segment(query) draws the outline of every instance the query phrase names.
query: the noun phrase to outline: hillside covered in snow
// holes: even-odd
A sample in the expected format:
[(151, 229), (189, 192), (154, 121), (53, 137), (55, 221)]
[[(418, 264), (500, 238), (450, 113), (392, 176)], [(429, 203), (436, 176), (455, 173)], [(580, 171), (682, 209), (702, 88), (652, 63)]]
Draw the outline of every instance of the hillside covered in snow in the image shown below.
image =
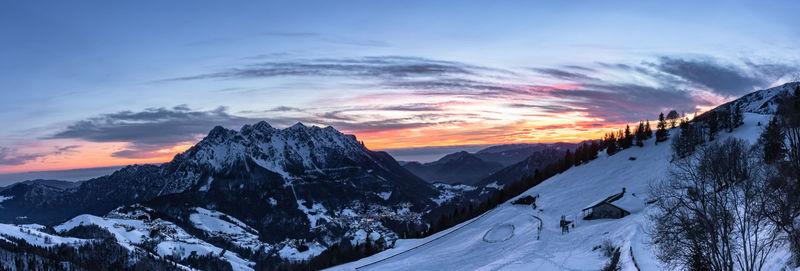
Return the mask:
[[(217, 127), (200, 143), (162, 166), (131, 166), (109, 176), (86, 181), (75, 187), (54, 187), (35, 182), (13, 186), (0, 192), (0, 210), (8, 221), (42, 222), (0, 224), (0, 268), (19, 270), (59, 265), (74, 269), (187, 269), (236, 270), (309, 269), (349, 261), (330, 270), (596, 270), (614, 261), (623, 270), (665, 270), (651, 237), (655, 199), (652, 190), (682, 158), (674, 151), (686, 126), (669, 129), (667, 137), (653, 137), (615, 152), (599, 151), (596, 158), (564, 159), (547, 166), (551, 172), (518, 196), (488, 204), (510, 188), (527, 180), (493, 179), (477, 186), (428, 183), (408, 172), (387, 154), (366, 149), (360, 142), (331, 128), (306, 127), (299, 124), (286, 129), (276, 129), (263, 122), (236, 131)], [(735, 120), (715, 128), (714, 143), (736, 138), (755, 145), (776, 111), (776, 98), (799, 86), (795, 83), (757, 92), (719, 107), (697, 118), (726, 117)], [(764, 261), (765, 270), (786, 268), (792, 255), (782, 242)], [(531, 176), (539, 174), (542, 160), (531, 158), (508, 167), (509, 176)], [(448, 228), (442, 226), (448, 214), (461, 208), (462, 218), (466, 211), (478, 216)], [(575, 157), (586, 154), (586, 144), (575, 149)], [(571, 152), (559, 152), (548, 160), (572, 156)], [(58, 211), (73, 207), (69, 212), (81, 214), (66, 215)], [(108, 260), (96, 258), (107, 254)]]
[[(656, 144), (655, 139), (650, 139), (641, 147), (630, 147), (611, 156), (604, 153), (591, 162), (574, 167), (549, 179), (480, 216), (424, 239), (398, 240), (396, 247), (364, 259), (331, 268), (328, 270), (406, 270), (413, 266), (415, 270), (598, 270), (609, 262), (608, 245), (621, 249), (618, 267), (622, 270), (662, 270), (666, 268), (657, 258), (648, 230), (652, 225), (648, 216), (653, 211), (652, 204), (655, 200), (650, 193), (652, 186), (667, 178), (667, 172), (678, 157), (673, 154), (672, 139)], [(774, 96), (793, 90), (797, 83), (753, 93), (720, 108), (738, 103), (744, 112), (743, 124), (730, 132), (720, 132), (717, 142), (730, 138), (738, 138), (755, 145), (775, 110)], [(625, 217), (583, 220), (591, 212), (588, 208), (621, 193), (623, 198), (609, 203), (629, 212)], [(773, 251), (765, 261), (764, 270), (779, 270), (786, 267), (789, 260), (788, 243)], [(511, 204), (517, 199), (529, 196), (535, 197), (535, 207)], [(561, 225), (562, 218), (570, 223), (566, 230)], [(679, 128), (672, 128), (670, 134), (678, 133)]]

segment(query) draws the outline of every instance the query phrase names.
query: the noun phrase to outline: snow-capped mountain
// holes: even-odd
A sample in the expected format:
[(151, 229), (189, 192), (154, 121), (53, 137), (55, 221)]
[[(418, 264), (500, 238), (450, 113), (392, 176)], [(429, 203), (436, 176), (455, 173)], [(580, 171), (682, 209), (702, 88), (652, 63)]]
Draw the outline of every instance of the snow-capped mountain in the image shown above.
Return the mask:
[[(185, 152), (177, 155), (173, 161), (158, 166), (152, 165), (128, 166), (110, 175), (86, 181), (78, 187), (55, 193), (47, 187), (36, 185), (16, 185), (7, 189), (4, 194), (15, 198), (4, 202), (4, 210), (0, 215), (0, 222), (30, 222), (52, 224), (82, 213), (101, 215), (119, 206), (145, 201), (158, 196), (179, 193), (191, 190), (209, 190), (216, 176), (230, 174), (246, 176), (257, 167), (270, 174), (262, 177), (262, 181), (273, 180), (285, 187), (322, 182), (336, 176), (359, 179), (358, 189), (372, 193), (394, 193), (395, 198), (385, 200), (399, 201), (405, 196), (411, 196), (415, 204), (425, 204), (424, 199), (435, 195), (435, 191), (431, 186), (404, 170), (386, 153), (368, 151), (354, 136), (341, 133), (332, 128), (306, 127), (299, 123), (286, 129), (275, 129), (264, 121), (253, 125), (246, 125), (239, 131), (216, 127), (200, 142)], [(20, 217), (28, 217), (21, 221)]]
[(201, 178), (203, 174), (208, 172), (221, 173), (228, 171), (239, 162), (248, 160), (265, 169), (278, 174), (288, 182), (294, 179), (300, 179), (312, 175), (344, 170), (354, 165), (367, 164), (388, 170), (380, 160), (386, 158), (386, 154), (370, 152), (352, 135), (345, 135), (332, 128), (307, 127), (300, 123), (285, 129), (277, 129), (262, 121), (254, 125), (246, 125), (239, 131), (228, 130), (222, 127), (215, 127), (206, 138), (185, 152), (176, 156), (174, 161), (168, 165), (167, 170), (175, 173), (162, 193), (172, 193), (181, 192), (207, 180)]
[[(108, 212), (122, 206), (141, 203), (147, 215), (140, 219), (141, 224), (156, 218), (166, 221), (198, 238), (239, 251), (247, 251), (251, 261), (255, 251), (268, 255), (274, 255), (273, 262), (284, 260), (306, 260), (332, 245), (351, 240), (355, 243), (362, 242), (365, 235), (385, 240), (381, 245), (387, 245), (404, 231), (421, 230), (427, 225), (423, 217), (427, 211), (437, 207), (438, 190), (404, 169), (388, 154), (369, 150), (353, 136), (343, 134), (332, 128), (307, 127), (301, 124), (278, 130), (263, 121), (253, 125), (246, 125), (238, 131), (215, 127), (203, 140), (166, 164), (129, 166), (110, 175), (86, 181), (76, 188), (58, 189), (38, 184), (13, 186), (2, 192), (3, 201), (0, 205), (0, 220), (6, 223), (34, 223), (54, 225), (80, 215), (96, 217), (83, 223), (115, 218), (119, 212)], [(220, 222), (209, 223), (209, 217), (237, 222), (244, 230), (236, 235), (217, 235), (218, 226), (227, 224)], [(143, 242), (133, 242), (134, 246), (140, 246)]]
[(800, 86), (800, 82), (794, 82), (788, 83), (776, 87), (753, 92), (731, 102), (718, 107), (721, 108), (728, 105), (739, 104), (743, 112), (747, 112), (761, 114), (774, 114), (777, 107), (777, 98), (792, 93), (796, 87)]
[[(223, 269), (246, 270), (272, 268), (288, 262), (303, 262), (322, 254), (353, 260), (384, 248), (389, 250), (331, 269), (335, 270), (458, 270), (598, 270), (609, 260), (600, 251), (609, 244), (622, 249), (619, 265), (623, 270), (662, 270), (647, 234), (651, 182), (664, 177), (674, 158), (669, 140), (655, 145), (654, 138), (610, 156), (602, 151), (597, 159), (567, 169), (480, 216), (422, 239), (398, 239), (406, 234), (426, 228), (430, 217), (449, 213), (447, 202), (474, 202), (460, 197), (471, 193), (486, 196), (485, 189), (505, 184), (497, 179), (482, 187), (438, 184), (434, 187), (410, 173), (385, 153), (369, 151), (352, 136), (342, 134), (333, 129), (298, 125), (278, 130), (263, 122), (235, 131), (217, 127), (203, 140), (167, 164), (126, 167), (108, 176), (86, 181), (76, 188), (58, 188), (37, 183), (13, 185), (0, 193), (0, 219), (18, 225), (0, 224), (0, 265), (4, 268), (29, 269), (33, 266), (67, 266), (71, 269), (91, 268), (86, 258), (50, 253), (78, 248), (90, 255), (104, 255), (111, 264), (106, 269), (140, 268), (149, 269)], [(717, 140), (733, 137), (755, 143), (774, 110), (774, 100), (796, 84), (755, 92), (714, 110), (730, 110), (733, 105), (745, 111), (742, 125), (730, 131), (720, 131)], [(624, 209), (628, 214), (616, 219), (583, 220), (585, 208), (602, 201)], [(766, 270), (782, 269), (789, 256), (782, 247), (767, 260)], [(511, 176), (538, 167), (526, 159)], [(516, 199), (530, 196), (537, 206), (512, 204)], [(572, 222), (566, 233), (559, 223), (562, 218)], [(1, 259), (25, 259), (22, 265), (13, 265)], [(455, 161), (466, 156), (457, 154), (447, 161)], [(42, 223), (49, 226), (18, 223), (26, 221)], [(550, 157), (557, 161), (563, 152)], [(302, 264), (292, 268), (309, 268)]]

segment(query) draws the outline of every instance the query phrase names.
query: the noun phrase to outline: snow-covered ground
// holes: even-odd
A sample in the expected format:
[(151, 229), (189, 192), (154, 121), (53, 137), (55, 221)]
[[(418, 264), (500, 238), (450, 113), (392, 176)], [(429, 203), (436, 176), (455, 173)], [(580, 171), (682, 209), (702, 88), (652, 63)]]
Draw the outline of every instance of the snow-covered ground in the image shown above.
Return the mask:
[[(670, 164), (672, 150), (669, 141), (655, 145), (652, 138), (643, 148), (633, 147), (611, 156), (601, 153), (596, 160), (570, 169), (519, 195), (538, 195), (536, 211), (527, 205), (510, 205), (513, 199), (478, 217), (424, 239), (397, 240), (393, 248), (355, 262), (330, 268), (333, 270), (597, 270), (609, 261), (597, 247), (609, 240), (622, 249), (621, 264), (623, 270), (635, 270), (632, 254), (641, 270), (659, 270), (663, 268), (655, 258), (646, 232), (648, 207), (644, 203), (649, 199), (648, 190), (651, 183), (665, 176)], [(190, 235), (172, 222), (150, 218), (146, 208), (140, 208), (128, 213), (113, 212), (105, 217), (81, 215), (55, 227), (55, 231), (65, 231), (81, 225), (96, 225), (111, 232), (120, 244), (131, 250), (137, 249), (148, 241), (155, 241), (156, 251), (161, 256), (172, 255), (183, 258), (194, 252), (201, 255), (222, 253), (222, 249)], [(193, 226), (211, 235), (230, 237), (236, 245), (255, 249), (264, 244), (258, 241), (258, 232), (240, 221), (216, 211), (197, 208), (189, 218)], [(35, 245), (50, 246), (57, 244), (90, 242), (90, 240), (64, 237), (44, 233), (40, 225), (14, 225), (0, 224), (0, 240), (18, 238)], [(592, 203), (620, 192), (624, 187), (626, 192), (624, 198), (614, 204), (630, 210), (631, 214), (620, 219), (581, 220), (584, 214), (581, 210)], [(384, 229), (369, 226), (378, 222), (346, 208), (337, 217), (364, 226), (348, 234), (355, 243), (384, 238), (387, 243), (395, 239)], [(732, 135), (755, 144), (763, 128), (755, 123), (766, 124), (772, 116), (745, 113), (745, 123), (731, 134), (720, 132), (719, 140)], [(318, 243), (302, 243), (310, 248), (301, 252), (297, 248), (300, 240), (286, 240), (275, 247), (281, 257), (295, 261), (306, 260), (323, 251), (324, 247)], [(312, 203), (310, 208), (298, 201), (298, 208), (306, 214), (314, 227), (319, 219), (332, 220), (325, 208), (319, 203)], [(222, 256), (237, 270), (252, 270), (253, 263), (241, 258), (234, 252), (228, 251)], [(785, 249), (780, 249), (768, 261), (765, 270), (781, 269), (789, 256)], [(459, 192), (476, 189), (470, 186), (447, 186), (452, 193), (443, 193), (442, 202), (449, 200)], [(575, 222), (569, 233), (562, 234), (559, 222), (562, 216)], [(389, 216), (410, 213), (407, 207), (399, 211), (386, 211)]]
[(332, 218), (325, 213), (329, 213), (326, 208), (320, 203), (313, 203), (310, 209), (304, 205), (305, 201), (303, 200), (297, 200), (298, 208), (301, 211), (306, 214), (307, 217), (311, 224), (311, 228), (317, 227), (317, 224), (320, 219), (325, 219), (325, 221), (332, 221)]
[(265, 245), (268, 251), (270, 246), (258, 240), (258, 231), (248, 226), (237, 219), (220, 212), (197, 207), (195, 209), (196, 213), (191, 214), (189, 218), (195, 228), (201, 229), (211, 236), (222, 237), (233, 242), (237, 246), (245, 248), (249, 248), (254, 251)]
[(472, 191), (478, 188), (473, 186), (462, 184), (453, 184), (435, 183), (434, 185), (440, 193), (437, 198), (433, 199), (432, 200), (439, 205), (441, 205), (450, 201), (458, 195), (460, 195), (468, 191)]
[[(89, 215), (81, 215), (54, 227), (57, 232), (67, 231), (81, 225), (95, 225), (108, 231), (116, 238), (117, 242), (130, 250), (134, 250), (138, 246), (149, 240), (157, 242), (156, 251), (161, 256), (168, 256), (173, 255), (182, 258), (187, 258), (193, 251), (198, 255), (205, 255), (209, 254), (220, 255), (223, 249), (216, 247), (189, 234), (179, 227), (170, 222), (158, 219), (147, 221), (131, 219), (100, 217)], [(228, 250), (222, 257), (230, 263), (234, 270), (252, 270), (253, 263), (241, 258), (235, 253)], [(151, 237), (151, 231), (158, 231), (158, 236)]]
[[(664, 269), (655, 258), (646, 232), (648, 207), (633, 209), (631, 214), (620, 219), (583, 220), (581, 210), (591, 203), (620, 192), (625, 188), (627, 197), (621, 204), (630, 206), (643, 205), (648, 198), (650, 183), (665, 176), (670, 164), (672, 150), (669, 141), (654, 145), (654, 139), (650, 139), (643, 148), (633, 147), (611, 156), (601, 153), (596, 160), (570, 169), (549, 179), (519, 196), (538, 195), (536, 211), (526, 205), (511, 205), (510, 200), (482, 216), (426, 238), (399, 240), (394, 248), (354, 262), (334, 267), (329, 270), (540, 270), (599, 270), (609, 261), (597, 247), (609, 240), (622, 249), (621, 262), (622, 270), (636, 270), (631, 256), (631, 252), (641, 270), (659, 270)], [(730, 134), (722, 131), (719, 135), (720, 139), (730, 136), (746, 139), (752, 144), (756, 142), (763, 128), (756, 125), (758, 121), (765, 125), (771, 116), (745, 113), (745, 123)], [(764, 270), (780, 269), (785, 262), (786, 254), (776, 253)], [(562, 216), (576, 223), (569, 233), (563, 234), (559, 223)], [(537, 240), (539, 222), (534, 215), (544, 222), (541, 238)]]
[(308, 260), (313, 257), (318, 255), (323, 252), (327, 248), (316, 242), (311, 243), (306, 243), (308, 249), (302, 252), (293, 246), (285, 245), (279, 250), (278, 249), (278, 254), (281, 258), (296, 262)]
[(27, 225), (18, 225), (0, 224), (0, 240), (8, 241), (9, 239), (2, 236), (6, 236), (21, 239), (32, 245), (44, 247), (49, 247), (62, 244), (82, 244), (88, 241), (83, 239), (67, 237), (63, 237), (46, 233), (40, 231), (41, 227), (42, 226), (33, 224)]

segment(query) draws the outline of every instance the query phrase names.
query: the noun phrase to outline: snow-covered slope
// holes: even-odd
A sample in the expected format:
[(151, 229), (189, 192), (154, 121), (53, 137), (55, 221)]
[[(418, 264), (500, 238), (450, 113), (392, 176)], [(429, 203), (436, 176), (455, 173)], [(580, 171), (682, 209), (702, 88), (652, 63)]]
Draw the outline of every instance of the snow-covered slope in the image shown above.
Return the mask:
[[(607, 260), (597, 248), (608, 240), (623, 250), (621, 264), (624, 270), (634, 270), (634, 261), (643, 270), (660, 270), (645, 233), (649, 184), (665, 175), (672, 159), (670, 141), (656, 145), (651, 138), (643, 148), (633, 147), (609, 157), (603, 153), (596, 160), (574, 167), (543, 182), (519, 196), (537, 196), (536, 211), (529, 206), (504, 204), (472, 220), (424, 239), (396, 240), (400, 232), (430, 223), (426, 218), (469, 193), (481, 194), (485, 187), (438, 184), (434, 187), (411, 174), (385, 153), (369, 151), (352, 136), (344, 135), (332, 129), (296, 125), (280, 131), (263, 122), (235, 131), (217, 127), (202, 141), (167, 164), (126, 167), (112, 175), (82, 183), (79, 188), (59, 189), (39, 184), (15, 186), (0, 192), (0, 218), (16, 221), (25, 219), (25, 215), (56, 218), (67, 216), (70, 220), (51, 223), (60, 234), (56, 234), (41, 226), (0, 224), (0, 241), (7, 243), (24, 241), (34, 245), (85, 244), (94, 240), (69, 237), (64, 232), (82, 225), (95, 225), (110, 232), (114, 238), (105, 240), (125, 249), (163, 258), (191, 259), (192, 252), (228, 262), (237, 270), (250, 270), (259, 261), (258, 254), (268, 255), (276, 262), (309, 260), (334, 244), (363, 244), (366, 240), (379, 241), (370, 244), (394, 248), (355, 262), (332, 268), (336, 270), (560, 270), (598, 270)], [(720, 132), (718, 141), (732, 135), (755, 143), (762, 129), (757, 123), (766, 123), (772, 116), (759, 114), (774, 112), (774, 97), (797, 84), (757, 92), (733, 102), (745, 111), (744, 124), (730, 133)], [(624, 190), (626, 194), (614, 204), (627, 209), (632, 213), (620, 219), (581, 220), (586, 206)], [(787, 256), (778, 252), (767, 264), (767, 269), (779, 268)], [(563, 217), (576, 224), (564, 235), (558, 221)], [(534, 166), (526, 166), (518, 172), (531, 171)], [(76, 216), (68, 212), (90, 213)]]
[(792, 93), (796, 87), (800, 86), (800, 82), (793, 82), (772, 88), (756, 91), (746, 95), (734, 101), (736, 103), (740, 103), (741, 109), (745, 112), (764, 114), (774, 114), (777, 106), (777, 98), (785, 94)]
[[(189, 257), (193, 253), (199, 255), (221, 255), (220, 257), (230, 263), (234, 270), (252, 270), (253, 263), (238, 256), (236, 252), (228, 251), (222, 254), (223, 249), (210, 244), (188, 233), (171, 222), (159, 219), (135, 219), (139, 216), (147, 214), (139, 209), (132, 213), (114, 211), (108, 217), (99, 217), (91, 215), (80, 215), (62, 224), (55, 226), (54, 229), (59, 232), (65, 232), (79, 226), (95, 225), (110, 232), (122, 246), (132, 251), (142, 246), (147, 242), (155, 243), (155, 251), (162, 257), (171, 256), (182, 259)], [(219, 227), (220, 231), (229, 231), (227, 227)], [(211, 215), (208, 211), (202, 213)], [(139, 207), (143, 210), (147, 209)]]
[[(662, 270), (648, 243), (649, 238), (645, 232), (647, 207), (642, 210), (633, 209), (632, 214), (619, 219), (583, 220), (581, 210), (592, 203), (620, 192), (625, 187), (629, 201), (638, 200), (643, 202), (627, 202), (629, 204), (642, 205), (647, 199), (651, 181), (664, 177), (670, 165), (671, 151), (669, 141), (655, 145), (653, 140), (649, 140), (643, 148), (634, 147), (622, 151), (610, 157), (604, 154), (590, 162), (570, 169), (549, 179), (519, 196), (538, 195), (536, 211), (525, 205), (511, 205), (512, 199), (479, 217), (443, 232), (424, 239), (399, 240), (396, 248), (347, 264), (335, 267), (330, 270), (440, 270), (599, 270), (608, 260), (596, 247), (609, 240), (622, 249), (621, 264), (623, 270), (635, 270), (633, 257), (641, 270)], [(721, 137), (734, 136), (755, 143), (763, 128), (756, 124), (768, 120), (771, 116), (745, 113), (745, 124), (730, 133), (720, 133)], [(559, 222), (562, 216), (576, 223), (569, 233), (562, 234)], [(783, 260), (779, 254), (768, 263), (767, 270), (777, 268)], [(539, 220), (543, 222), (541, 236), (537, 241)]]
[(12, 242), (7, 237), (15, 238), (23, 240), (29, 244), (42, 247), (50, 247), (63, 244), (82, 244), (87, 242), (87, 240), (77, 238), (65, 237), (60, 236), (47, 233), (41, 231), (41, 226), (33, 224), (29, 225), (18, 225), (0, 224), (0, 240)]

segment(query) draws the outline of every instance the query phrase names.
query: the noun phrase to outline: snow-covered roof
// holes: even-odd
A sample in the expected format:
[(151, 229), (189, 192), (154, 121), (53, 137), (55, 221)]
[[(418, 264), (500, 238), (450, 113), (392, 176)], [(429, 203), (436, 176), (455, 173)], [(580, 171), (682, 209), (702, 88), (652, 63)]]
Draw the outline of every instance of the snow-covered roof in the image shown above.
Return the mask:
[(623, 192), (612, 195), (608, 197), (603, 198), (593, 202), (582, 209), (583, 210), (591, 209), (592, 208), (605, 202), (609, 202), (607, 203), (613, 202), (624, 196), (625, 193), (623, 189)]
[(582, 209), (583, 210), (591, 209), (592, 208), (600, 204), (605, 202), (607, 199), (608, 198), (604, 198), (593, 202)]
[(608, 203), (631, 213), (640, 211), (644, 209), (645, 205), (644, 201), (640, 198), (635, 196), (630, 193), (628, 193), (618, 200)]
[(645, 205), (643, 200), (637, 197), (630, 193), (619, 193), (603, 199), (595, 201), (586, 207), (581, 210), (585, 210), (590, 209), (600, 204), (607, 203), (623, 210), (627, 211), (631, 213), (637, 212), (644, 209)]

